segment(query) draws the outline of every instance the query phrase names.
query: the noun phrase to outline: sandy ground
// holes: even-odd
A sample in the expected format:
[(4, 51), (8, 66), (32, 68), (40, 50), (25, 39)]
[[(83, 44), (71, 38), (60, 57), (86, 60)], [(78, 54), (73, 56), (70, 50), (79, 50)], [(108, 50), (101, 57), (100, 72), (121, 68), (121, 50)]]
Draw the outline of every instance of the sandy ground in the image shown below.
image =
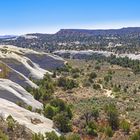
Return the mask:
[(101, 89), (104, 90), (103, 94), (107, 97), (114, 98), (114, 95), (112, 95), (112, 90), (106, 89), (104, 89), (102, 84), (100, 84)]
[(112, 95), (112, 90), (104, 89), (105, 90), (104, 95), (111, 98), (114, 98), (114, 95)]

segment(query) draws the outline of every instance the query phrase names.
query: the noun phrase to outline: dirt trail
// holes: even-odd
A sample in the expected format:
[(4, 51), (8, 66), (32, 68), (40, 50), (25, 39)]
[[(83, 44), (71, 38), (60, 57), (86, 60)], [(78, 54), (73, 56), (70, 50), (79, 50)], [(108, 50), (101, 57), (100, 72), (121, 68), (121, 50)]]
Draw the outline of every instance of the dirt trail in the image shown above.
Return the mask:
[(105, 91), (104, 92), (103, 94), (107, 97), (114, 98), (114, 95), (112, 95), (112, 90), (106, 89), (104, 89), (102, 84), (100, 84), (101, 89)]

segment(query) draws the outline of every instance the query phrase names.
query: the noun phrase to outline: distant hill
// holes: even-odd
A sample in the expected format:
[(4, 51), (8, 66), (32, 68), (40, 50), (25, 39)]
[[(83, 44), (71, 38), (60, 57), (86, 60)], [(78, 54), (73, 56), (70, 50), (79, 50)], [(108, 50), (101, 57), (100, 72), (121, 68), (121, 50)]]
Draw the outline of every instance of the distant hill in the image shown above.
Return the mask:
[(97, 29), (93, 30), (79, 29), (62, 29), (55, 34), (59, 35), (83, 35), (81, 34), (86, 35), (95, 35), (93, 36), (100, 35), (120, 35), (134, 33), (140, 33), (140, 27), (127, 27), (129, 28), (114, 29), (110, 29), (102, 30), (104, 29), (95, 30)]
[(42, 50), (48, 52), (53, 52), (57, 50), (64, 50), (62, 49), (69, 50), (88, 50), (86, 49), (95, 50), (108, 50), (106, 49), (111, 47), (112, 51), (116, 51), (120, 53), (131, 52), (129, 53), (134, 53), (140, 51), (140, 27), (129, 27), (127, 28), (116, 29), (100, 30), (96, 30), (76, 29), (62, 29), (56, 33), (54, 34), (50, 34), (32, 33), (16, 37), (17, 38), (4, 39), (0, 39), (0, 44), (12, 45), (27, 48), (31, 48), (37, 50)]

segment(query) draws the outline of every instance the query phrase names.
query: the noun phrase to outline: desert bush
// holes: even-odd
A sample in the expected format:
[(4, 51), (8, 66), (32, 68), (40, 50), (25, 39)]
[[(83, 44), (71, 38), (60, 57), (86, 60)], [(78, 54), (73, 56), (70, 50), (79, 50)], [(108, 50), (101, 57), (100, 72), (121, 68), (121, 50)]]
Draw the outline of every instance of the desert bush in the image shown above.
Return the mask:
[(120, 87), (116, 85), (114, 85), (113, 88), (113, 92), (120, 92)]
[(72, 89), (79, 86), (78, 85), (78, 84), (75, 80), (64, 77), (60, 77), (58, 80), (57, 84), (59, 87), (63, 87), (65, 90)]
[(52, 119), (55, 114), (55, 112), (52, 106), (50, 105), (46, 105), (44, 109), (44, 113), (45, 117), (50, 118), (48, 119)]
[(66, 135), (66, 140), (81, 140), (80, 136), (78, 134), (72, 133), (70, 134), (67, 136)]
[(86, 129), (86, 132), (88, 135), (97, 136), (97, 127), (94, 122), (89, 122), (85, 129)]
[(32, 140), (45, 140), (44, 136), (42, 134), (38, 133), (39, 134), (36, 133), (32, 135)]
[(140, 130), (139, 130), (133, 134), (130, 138), (130, 140), (140, 140)]
[(104, 78), (105, 83), (106, 82), (110, 82), (108, 81), (112, 80), (112, 75), (106, 75)]
[(9, 115), (6, 120), (8, 125), (8, 131), (13, 131), (13, 130), (15, 126), (16, 121), (15, 121), (11, 115)]
[(30, 106), (27, 106), (27, 109), (30, 111), (32, 111), (32, 106), (28, 105)]
[(53, 118), (54, 124), (60, 131), (66, 133), (71, 131), (72, 129), (71, 123), (70, 120), (65, 113), (61, 113), (59, 114), (58, 114)]
[(45, 133), (46, 140), (59, 140), (59, 138), (55, 132), (53, 131), (51, 132), (49, 132)]
[(121, 121), (120, 126), (125, 133), (129, 134), (130, 128), (130, 123), (128, 121), (124, 120), (122, 120), (122, 123)]
[(9, 138), (4, 132), (3, 133), (1, 129), (0, 132), (0, 140), (9, 140)]
[(95, 79), (97, 76), (98, 75), (94, 72), (91, 72), (89, 75), (90, 80), (91, 79)]
[(78, 78), (80, 75), (77, 73), (75, 73), (71, 76), (75, 79)]
[(112, 129), (117, 129), (119, 125), (118, 111), (115, 105), (114, 104), (110, 104), (105, 106), (105, 110), (107, 114), (107, 118), (110, 125)]
[(66, 104), (62, 99), (54, 98), (56, 99), (52, 99), (50, 102), (50, 105), (54, 107), (58, 107), (59, 111), (64, 111), (66, 108)]
[(101, 86), (98, 84), (93, 84), (93, 89), (97, 90), (101, 89)]
[(92, 115), (96, 121), (97, 121), (97, 120), (99, 116), (99, 111), (95, 106), (92, 111)]
[(96, 70), (100, 70), (102, 68), (98, 65), (96, 65), (95, 68)]
[(111, 127), (109, 126), (108, 125), (105, 129), (105, 133), (108, 137), (112, 137), (113, 135), (113, 131)]

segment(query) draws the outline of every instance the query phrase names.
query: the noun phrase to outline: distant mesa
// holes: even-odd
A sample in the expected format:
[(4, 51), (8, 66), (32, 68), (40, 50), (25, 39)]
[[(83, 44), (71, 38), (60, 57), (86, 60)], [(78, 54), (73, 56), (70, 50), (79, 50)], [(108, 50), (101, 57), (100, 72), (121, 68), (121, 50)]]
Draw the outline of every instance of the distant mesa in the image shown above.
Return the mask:
[(89, 35), (105, 35), (109, 34), (113, 35), (118, 34), (122, 34), (135, 33), (133, 32), (137, 33), (140, 33), (140, 27), (126, 27), (128, 28), (114, 29), (98, 29), (92, 30), (88, 29), (90, 30), (86, 29), (62, 29), (55, 34), (62, 35), (68, 34), (70, 35), (74, 35), (72, 34), (76, 35), (78, 34)]

